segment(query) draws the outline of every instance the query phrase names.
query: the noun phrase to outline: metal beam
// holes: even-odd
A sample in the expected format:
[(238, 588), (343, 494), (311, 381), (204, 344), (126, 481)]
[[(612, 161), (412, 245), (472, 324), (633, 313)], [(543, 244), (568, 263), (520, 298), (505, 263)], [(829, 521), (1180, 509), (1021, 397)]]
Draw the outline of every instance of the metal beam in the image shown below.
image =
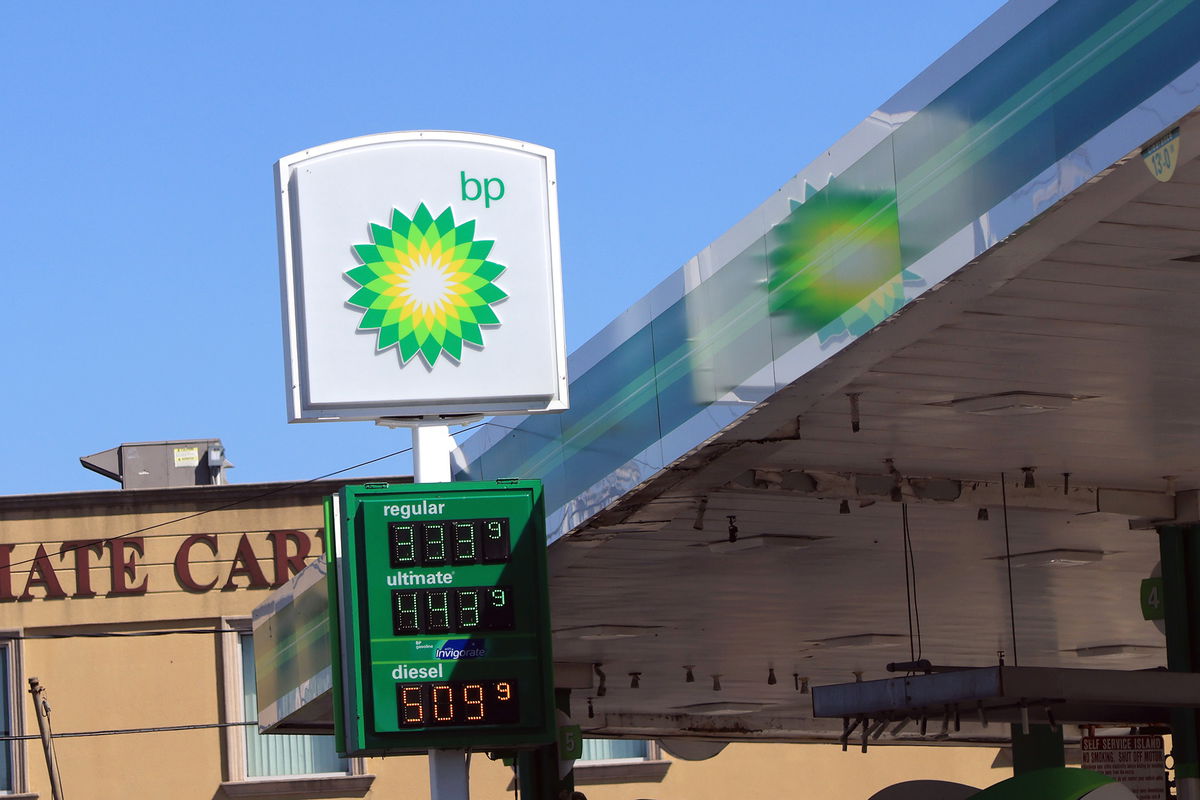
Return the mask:
[[(1040, 481), (1036, 487), (1026, 487), (1020, 479), (1007, 484), (1003, 492), (999, 481), (984, 481), (944, 476), (903, 476), (893, 473), (876, 474), (807, 469), (802, 470), (750, 469), (718, 489), (722, 492), (784, 494), (815, 498), (877, 501), (889, 499), (912, 503), (953, 504), (972, 508), (1001, 506), (1006, 500), (1009, 508), (1087, 513), (1109, 513), (1161, 522), (1177, 519), (1176, 498), (1170, 493), (1112, 487), (1081, 486), (1057, 484)], [(1194, 513), (1200, 519), (1200, 499)]]
[(994, 666), (816, 687), (812, 691), (814, 716), (827, 718), (882, 717), (939, 717), (949, 708), (962, 715), (982, 714), (986, 719), (1030, 723), (1146, 723), (1167, 721), (1172, 708), (1200, 708), (1200, 674), (1158, 671), (1133, 671)]

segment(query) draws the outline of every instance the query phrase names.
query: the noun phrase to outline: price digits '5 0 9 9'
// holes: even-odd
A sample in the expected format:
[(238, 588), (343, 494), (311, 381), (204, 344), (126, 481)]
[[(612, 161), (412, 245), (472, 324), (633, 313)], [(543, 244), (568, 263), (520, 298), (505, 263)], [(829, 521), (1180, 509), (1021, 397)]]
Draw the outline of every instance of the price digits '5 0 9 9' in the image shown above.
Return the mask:
[(517, 682), (513, 680), (483, 680), (479, 681), (453, 681), (437, 683), (409, 683), (397, 685), (398, 716), (401, 727), (462, 726), (515, 723), (521, 718), (516, 692)]

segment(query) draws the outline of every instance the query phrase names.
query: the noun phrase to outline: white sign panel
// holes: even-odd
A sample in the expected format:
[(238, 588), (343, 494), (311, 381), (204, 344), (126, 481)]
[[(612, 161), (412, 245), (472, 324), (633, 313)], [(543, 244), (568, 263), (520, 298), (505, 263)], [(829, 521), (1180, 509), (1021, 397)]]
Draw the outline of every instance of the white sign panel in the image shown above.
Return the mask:
[(1128, 735), (1124, 736), (1085, 736), (1081, 738), (1082, 758), (1081, 767), (1100, 773), (1117, 781), (1129, 789), (1140, 800), (1166, 800), (1164, 753), (1164, 742), (1161, 736)]
[(414, 131), (365, 136), (317, 147), (283, 158), (275, 166), (290, 421), (360, 420), (464, 414), (515, 414), (561, 411), (568, 407), (554, 151), (516, 140), (470, 133)]

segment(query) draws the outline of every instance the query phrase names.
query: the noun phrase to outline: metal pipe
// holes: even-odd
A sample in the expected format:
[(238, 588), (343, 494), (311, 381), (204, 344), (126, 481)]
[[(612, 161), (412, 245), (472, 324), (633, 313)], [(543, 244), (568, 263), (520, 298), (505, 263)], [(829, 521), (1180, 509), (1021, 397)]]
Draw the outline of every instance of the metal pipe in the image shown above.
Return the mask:
[(843, 720), (843, 732), (840, 741), (844, 753), (848, 748), (848, 741), (850, 736), (861, 720), (857, 717), (852, 723), (850, 718), (846, 716)]
[[(451, 481), (450, 452), (453, 441), (447, 425), (429, 425), (425, 426), (414, 426), (411, 430), (413, 446), (413, 469), (414, 483), (439, 483)], [(469, 794), (467, 751), (460, 749), (436, 749), (428, 751), (428, 762), (431, 796), (432, 800), (468, 800)]]
[(52, 734), (49, 718), (50, 707), (44, 696), (45, 689), (34, 676), (28, 679), (30, 693), (33, 699), (48, 772), (53, 800), (63, 800), (59, 771), (53, 745)]
[(437, 483), (451, 481), (450, 456), (452, 441), (447, 424), (412, 427), (413, 459), (413, 483)]

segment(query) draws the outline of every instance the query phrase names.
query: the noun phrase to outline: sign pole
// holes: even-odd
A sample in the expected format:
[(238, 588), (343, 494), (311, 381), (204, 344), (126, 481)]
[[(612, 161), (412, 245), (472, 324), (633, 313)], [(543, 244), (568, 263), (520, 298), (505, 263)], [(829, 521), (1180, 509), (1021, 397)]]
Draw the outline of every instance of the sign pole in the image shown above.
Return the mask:
[[(452, 439), (447, 425), (418, 425), (411, 428), (413, 445), (413, 469), (414, 483), (442, 483), (451, 481), (450, 454)], [(458, 749), (430, 749), (428, 754), (431, 800), (469, 800), (467, 751)]]
[(450, 452), (452, 441), (447, 424), (420, 426), (412, 426), (413, 456), (413, 483), (440, 483), (452, 481), (450, 465)]

